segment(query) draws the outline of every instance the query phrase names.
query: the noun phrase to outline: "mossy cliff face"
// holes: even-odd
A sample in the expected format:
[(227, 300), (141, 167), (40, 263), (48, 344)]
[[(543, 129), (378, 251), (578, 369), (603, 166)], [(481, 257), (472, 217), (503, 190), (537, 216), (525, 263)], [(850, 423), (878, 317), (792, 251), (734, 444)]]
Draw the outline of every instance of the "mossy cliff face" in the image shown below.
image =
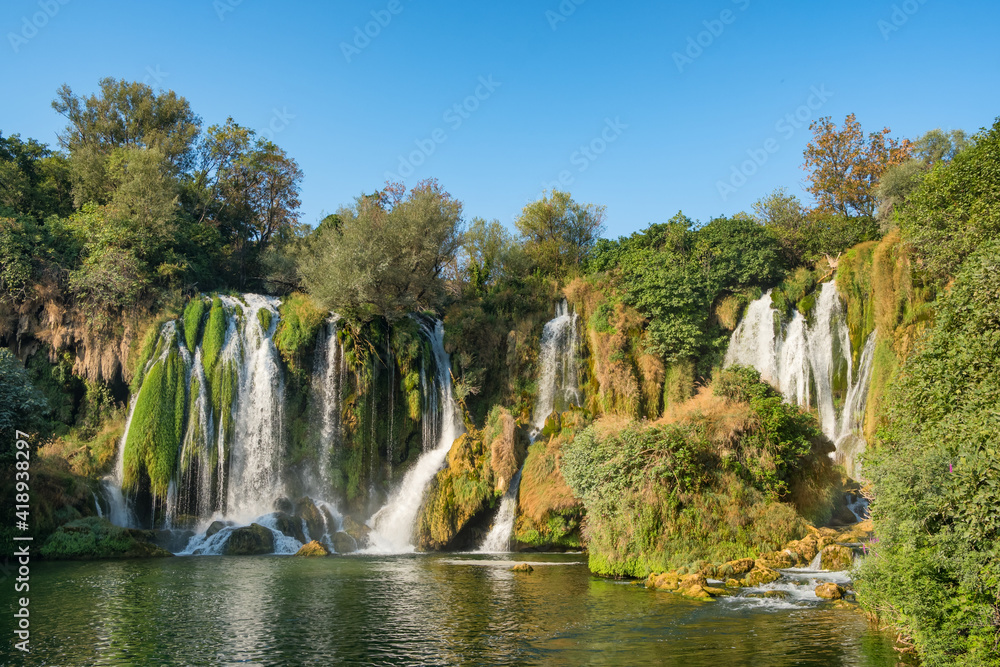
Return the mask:
[(559, 430), (541, 438), (530, 446), (522, 472), (519, 496), (519, 512), (515, 522), (514, 539), (519, 549), (555, 550), (579, 549), (583, 544), (580, 530), (584, 515), (584, 506), (564, 480), (562, 469), (563, 449), (586, 424), (586, 415), (582, 410), (563, 413), (558, 420), (550, 420), (550, 425), (559, 424)]
[(494, 510), (524, 458), (526, 438), (509, 411), (495, 406), (482, 430), (473, 429), (456, 440), (449, 451), (446, 468), (437, 474), (428, 489), (418, 518), (416, 536), (418, 549), (427, 550), (438, 550), (473, 546), (484, 533), (483, 526), (473, 526), (476, 522), (483, 524)]

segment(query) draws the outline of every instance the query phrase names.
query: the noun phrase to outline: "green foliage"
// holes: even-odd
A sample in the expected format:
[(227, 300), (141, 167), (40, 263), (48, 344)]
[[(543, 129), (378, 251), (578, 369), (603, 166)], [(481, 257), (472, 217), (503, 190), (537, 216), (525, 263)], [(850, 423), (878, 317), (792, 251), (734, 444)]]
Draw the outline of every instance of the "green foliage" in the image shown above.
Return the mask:
[(14, 354), (8, 348), (0, 348), (0, 439), (0, 464), (12, 469), (15, 456), (17, 436), (15, 432), (20, 431), (29, 435), (28, 443), (32, 446), (29, 452), (33, 452), (43, 438), (47, 437), (50, 426), (47, 418), (49, 407), (44, 395), (33, 386), (28, 373)]
[(458, 246), (463, 204), (453, 198), (434, 181), (424, 181), (405, 195), (402, 185), (392, 185), (370, 196), (359, 196), (354, 206), (340, 210), (341, 226), (320, 227), (303, 250), (300, 259), (304, 284), (321, 305), (351, 319), (364, 322), (380, 316), (394, 321), (408, 314), (438, 305), (443, 294), (442, 269), (453, 258)]
[(605, 207), (588, 204), (580, 204), (574, 201), (569, 193), (554, 190), (541, 199), (525, 206), (515, 223), (518, 230), (526, 240), (525, 251), (545, 275), (561, 277), (578, 270), (587, 260), (589, 252), (604, 228)]
[(111, 524), (106, 518), (88, 517), (72, 521), (62, 526), (47, 539), (40, 549), (41, 554), (45, 559), (62, 560), (81, 560), (170, 556), (169, 552), (149, 542), (152, 534), (147, 531), (125, 529)]
[(630, 237), (598, 245), (590, 269), (617, 270), (621, 277), (622, 301), (637, 308), (648, 321), (649, 349), (669, 363), (679, 359), (701, 356), (712, 349), (719, 335), (711, 321), (711, 307), (722, 294), (771, 285), (782, 277), (783, 267), (778, 240), (762, 226), (744, 217), (719, 218), (698, 229), (681, 213), (666, 224), (656, 224)]
[(194, 352), (200, 339), (202, 327), (202, 322), (206, 307), (206, 300), (197, 296), (190, 300), (184, 310), (183, 317), (183, 324), (186, 344), (189, 351)]
[(257, 318), (262, 330), (265, 334), (270, 331), (270, 327), (272, 320), (272, 315), (270, 310), (266, 308), (260, 308), (257, 312)]
[(913, 638), (925, 659), (932, 664), (995, 664), (1000, 657), (997, 648), (1000, 625), (1000, 561), (996, 547), (1000, 536), (1000, 461), (996, 444), (1000, 438), (1000, 421), (996, 407), (1000, 401), (1000, 320), (996, 305), (1000, 300), (1000, 243), (992, 239), (968, 257), (950, 289), (938, 301), (936, 326), (906, 363), (886, 405), (888, 425), (879, 432), (880, 444), (865, 456), (865, 469), (877, 493), (872, 509), (877, 540), (863, 566), (857, 591), (864, 606), (884, 621), (897, 625)]
[(1000, 233), (1000, 118), (991, 128), (976, 136), (973, 146), (957, 153), (951, 161), (940, 163), (925, 176), (920, 186), (909, 197), (897, 214), (905, 239), (914, 245), (930, 278), (941, 283), (945, 282), (972, 252)]

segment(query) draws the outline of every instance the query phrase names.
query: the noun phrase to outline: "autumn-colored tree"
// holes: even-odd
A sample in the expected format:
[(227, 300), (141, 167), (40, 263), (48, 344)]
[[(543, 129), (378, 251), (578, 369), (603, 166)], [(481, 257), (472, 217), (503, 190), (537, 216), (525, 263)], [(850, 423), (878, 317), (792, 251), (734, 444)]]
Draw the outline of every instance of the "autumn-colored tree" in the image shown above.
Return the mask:
[(807, 190), (815, 196), (818, 207), (845, 216), (874, 217), (877, 204), (875, 190), (884, 171), (889, 167), (909, 159), (913, 144), (907, 139), (898, 140), (890, 137), (890, 128), (885, 128), (866, 137), (854, 114), (846, 116), (843, 127), (838, 127), (829, 116), (818, 119), (809, 126), (815, 135), (804, 151), (804, 167), (809, 173)]

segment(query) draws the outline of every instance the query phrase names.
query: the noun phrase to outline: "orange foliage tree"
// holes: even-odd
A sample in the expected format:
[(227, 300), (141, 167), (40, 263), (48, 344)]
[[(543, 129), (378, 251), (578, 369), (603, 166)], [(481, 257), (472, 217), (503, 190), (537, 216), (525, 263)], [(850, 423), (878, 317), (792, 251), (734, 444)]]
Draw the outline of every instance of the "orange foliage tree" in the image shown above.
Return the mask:
[(807, 190), (816, 197), (818, 208), (838, 213), (843, 216), (874, 216), (877, 205), (875, 189), (886, 168), (908, 160), (912, 151), (912, 142), (906, 139), (898, 140), (890, 137), (889, 127), (865, 136), (854, 114), (846, 116), (843, 128), (838, 128), (829, 116), (814, 121), (810, 126), (814, 136), (804, 151), (805, 162), (803, 168), (809, 171)]

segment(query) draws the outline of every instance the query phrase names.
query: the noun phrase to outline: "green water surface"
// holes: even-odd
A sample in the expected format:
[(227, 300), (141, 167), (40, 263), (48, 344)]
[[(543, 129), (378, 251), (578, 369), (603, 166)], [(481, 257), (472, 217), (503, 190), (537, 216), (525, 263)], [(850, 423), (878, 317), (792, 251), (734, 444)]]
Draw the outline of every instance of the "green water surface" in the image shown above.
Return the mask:
[[(354, 556), (308, 559), (289, 557), (181, 557), (147, 560), (33, 564), (31, 579), (31, 654), (14, 652), (9, 629), (0, 650), (0, 663), (15, 665), (521, 665), (825, 665), (895, 665), (895, 656), (885, 635), (872, 631), (860, 614), (824, 603), (737, 599), (698, 603), (630, 584), (592, 577), (580, 555), (519, 555), (514, 558), (535, 563), (533, 574), (512, 573), (505, 557), (466, 555)], [(2, 581), (3, 627), (10, 627), (14, 598), (12, 577)]]

